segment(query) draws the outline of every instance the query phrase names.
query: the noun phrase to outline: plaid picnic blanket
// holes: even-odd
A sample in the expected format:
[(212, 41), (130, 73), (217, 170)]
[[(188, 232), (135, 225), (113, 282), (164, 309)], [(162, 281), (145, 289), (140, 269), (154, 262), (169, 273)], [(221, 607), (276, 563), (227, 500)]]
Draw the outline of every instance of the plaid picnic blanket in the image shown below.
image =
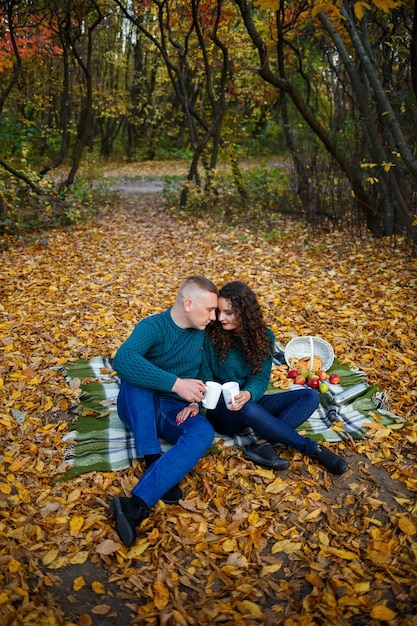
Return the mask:
[[(126, 428), (117, 415), (117, 399), (120, 381), (113, 369), (109, 359), (96, 357), (89, 361), (81, 360), (67, 363), (63, 369), (68, 384), (82, 390), (77, 405), (77, 418), (71, 430), (63, 436), (63, 440), (68, 444), (64, 458), (70, 465), (63, 478), (67, 479), (90, 471), (115, 471), (128, 468), (137, 457), (132, 433)], [(383, 425), (396, 424), (399, 419), (387, 409), (385, 394), (376, 386), (369, 386), (366, 393), (349, 404), (338, 406), (325, 402), (297, 429), (301, 434), (318, 441), (335, 442), (348, 439), (362, 439), (366, 437), (367, 423), (377, 422)], [(340, 363), (336, 358), (329, 371), (340, 375), (340, 384), (332, 386), (335, 393), (365, 380), (365, 374)], [(235, 445), (235, 440), (216, 433), (213, 443), (229, 446)], [(161, 439), (161, 447), (164, 452), (171, 445)], [(276, 393), (281, 391), (270, 385), (266, 393)]]

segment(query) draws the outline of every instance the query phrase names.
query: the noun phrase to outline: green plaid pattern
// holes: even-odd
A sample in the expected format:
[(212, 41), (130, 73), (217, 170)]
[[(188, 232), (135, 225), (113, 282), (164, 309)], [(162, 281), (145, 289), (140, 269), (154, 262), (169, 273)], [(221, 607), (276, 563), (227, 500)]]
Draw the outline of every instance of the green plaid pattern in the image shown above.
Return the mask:
[[(71, 466), (62, 478), (67, 479), (84, 473), (96, 471), (115, 471), (128, 468), (137, 457), (132, 434), (126, 428), (117, 415), (117, 398), (120, 382), (112, 369), (110, 360), (97, 357), (89, 361), (81, 360), (65, 364), (64, 373), (68, 383), (79, 380), (82, 392), (77, 405), (78, 417), (72, 426), (71, 431), (64, 435), (64, 441), (68, 443), (64, 458)], [(398, 423), (399, 418), (390, 413), (386, 405), (385, 394), (375, 385), (369, 387), (367, 393), (349, 404), (338, 407), (334, 405), (320, 406), (305, 423), (298, 428), (299, 433), (317, 441), (337, 442), (349, 439), (365, 439), (367, 430), (365, 422), (377, 422), (383, 425), (390, 425)], [(341, 364), (336, 359), (328, 373), (339, 373), (341, 385), (333, 386), (336, 393), (365, 379), (364, 373)], [(216, 433), (213, 445), (221, 441), (223, 445), (230, 446), (235, 444), (234, 439)], [(168, 450), (169, 444), (161, 439), (161, 450)], [(280, 391), (270, 385), (266, 393), (276, 393)]]

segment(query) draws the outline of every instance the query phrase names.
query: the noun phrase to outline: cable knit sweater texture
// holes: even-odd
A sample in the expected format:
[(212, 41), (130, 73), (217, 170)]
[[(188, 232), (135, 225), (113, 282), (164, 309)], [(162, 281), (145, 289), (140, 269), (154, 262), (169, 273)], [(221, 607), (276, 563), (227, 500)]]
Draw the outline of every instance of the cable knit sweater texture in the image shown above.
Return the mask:
[(177, 394), (170, 392), (177, 378), (198, 378), (203, 352), (204, 331), (196, 329), (183, 329), (176, 325), (171, 318), (171, 307), (164, 312), (145, 318), (139, 322), (125, 342), (119, 348), (114, 359), (113, 366), (121, 378), (130, 384), (135, 386), (154, 389), (158, 396), (175, 399), (184, 401)]

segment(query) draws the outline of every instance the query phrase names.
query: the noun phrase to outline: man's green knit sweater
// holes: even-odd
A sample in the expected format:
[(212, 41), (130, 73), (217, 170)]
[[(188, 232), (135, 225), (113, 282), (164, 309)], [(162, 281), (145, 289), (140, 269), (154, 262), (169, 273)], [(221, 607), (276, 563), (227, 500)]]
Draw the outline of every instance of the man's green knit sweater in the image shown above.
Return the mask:
[(131, 385), (155, 390), (158, 396), (171, 398), (184, 401), (176, 394), (170, 392), (177, 378), (198, 378), (203, 352), (202, 348), (204, 337), (204, 330), (179, 328), (172, 319), (170, 306), (168, 310), (141, 320), (128, 338), (119, 348), (114, 359), (113, 366), (121, 378)]

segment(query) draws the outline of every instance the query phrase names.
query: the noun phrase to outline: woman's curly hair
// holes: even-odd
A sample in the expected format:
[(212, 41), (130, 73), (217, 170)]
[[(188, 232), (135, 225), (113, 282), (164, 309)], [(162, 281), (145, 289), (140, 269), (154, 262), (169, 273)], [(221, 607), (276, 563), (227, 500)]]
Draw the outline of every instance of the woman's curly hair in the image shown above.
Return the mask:
[(208, 327), (208, 333), (216, 352), (217, 358), (221, 361), (225, 360), (230, 349), (235, 348), (239, 338), (241, 339), (243, 354), (246, 361), (251, 366), (253, 376), (261, 371), (263, 361), (272, 354), (270, 339), (267, 334), (267, 327), (263, 317), (262, 311), (255, 294), (246, 284), (239, 281), (231, 281), (219, 290), (219, 297), (229, 300), (237, 321), (237, 328), (233, 331), (225, 331), (218, 320), (210, 323)]

